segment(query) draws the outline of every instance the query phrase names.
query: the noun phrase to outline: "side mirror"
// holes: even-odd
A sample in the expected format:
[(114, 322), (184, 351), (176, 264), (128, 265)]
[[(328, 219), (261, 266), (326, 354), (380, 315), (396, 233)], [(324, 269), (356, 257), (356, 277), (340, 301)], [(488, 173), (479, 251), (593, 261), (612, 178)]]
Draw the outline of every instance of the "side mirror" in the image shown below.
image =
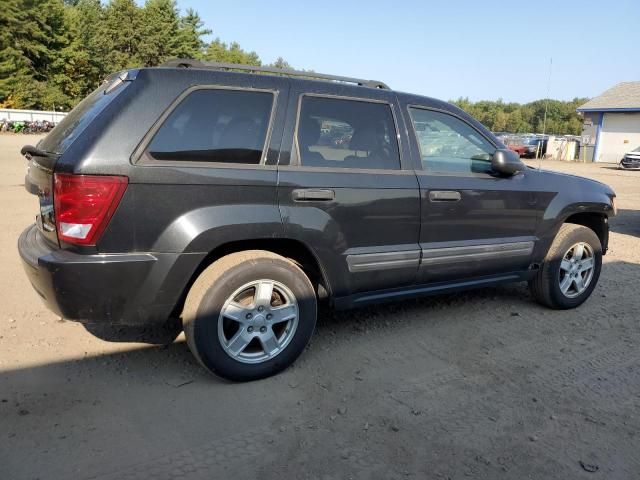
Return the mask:
[(493, 155), (491, 163), (492, 169), (496, 172), (506, 176), (511, 176), (526, 169), (526, 165), (520, 160), (518, 153), (508, 149), (497, 149)]

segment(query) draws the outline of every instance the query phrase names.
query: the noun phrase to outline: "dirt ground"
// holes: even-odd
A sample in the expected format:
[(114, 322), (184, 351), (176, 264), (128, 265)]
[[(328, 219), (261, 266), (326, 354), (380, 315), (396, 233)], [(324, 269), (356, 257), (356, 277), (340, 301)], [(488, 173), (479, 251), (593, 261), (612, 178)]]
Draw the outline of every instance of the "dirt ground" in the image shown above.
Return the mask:
[(612, 221), (611, 246), (598, 287), (586, 304), (574, 311), (550, 311), (532, 302), (525, 285), (520, 284), (343, 312), (322, 314), (312, 344), (292, 368), (273, 378), (247, 384), (231, 384), (207, 375), (193, 360), (181, 335), (170, 347), (109, 343), (94, 338), (79, 324), (62, 321), (46, 310), (24, 276), (15, 245), (20, 232), (33, 220), (37, 202), (22, 187), (26, 164), (17, 151), (23, 143), (36, 141), (37, 137), (1, 135), (0, 146), (0, 293), (0, 479), (239, 479), (248, 478), (381, 479), (482, 478), (529, 479), (632, 479), (640, 475), (640, 172), (620, 172), (611, 166), (544, 162), (544, 167), (579, 174), (606, 182), (618, 192), (620, 215)]

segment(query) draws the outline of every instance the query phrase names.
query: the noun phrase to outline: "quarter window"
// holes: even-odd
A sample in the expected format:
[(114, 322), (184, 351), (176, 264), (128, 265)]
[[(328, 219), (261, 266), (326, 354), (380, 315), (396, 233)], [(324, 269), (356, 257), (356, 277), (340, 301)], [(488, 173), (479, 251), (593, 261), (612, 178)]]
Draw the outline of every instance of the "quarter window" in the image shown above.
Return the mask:
[(395, 125), (390, 105), (381, 103), (321, 97), (305, 96), (302, 101), (297, 138), (301, 164), (305, 166), (374, 169), (400, 169), (400, 163)]
[(190, 93), (171, 113), (155, 135), (148, 148), (149, 155), (157, 160), (212, 162), (251, 164), (259, 164), (261, 160), (273, 105), (273, 94), (267, 92), (226, 90), (222, 89), (201, 89)]
[(491, 173), (491, 161), (495, 148), (474, 129), (463, 121), (451, 115), (435, 111), (417, 108), (409, 108), (420, 151), (423, 169), (432, 172), (457, 174), (480, 173)]

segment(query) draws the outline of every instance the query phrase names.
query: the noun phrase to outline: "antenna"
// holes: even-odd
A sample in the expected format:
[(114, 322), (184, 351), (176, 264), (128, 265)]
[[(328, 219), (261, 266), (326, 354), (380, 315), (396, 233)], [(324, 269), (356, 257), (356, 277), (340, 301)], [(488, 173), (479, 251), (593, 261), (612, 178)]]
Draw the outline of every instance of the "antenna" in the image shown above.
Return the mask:
[[(548, 107), (549, 100), (550, 94), (551, 76), (552, 70), (552, 57), (550, 57), (549, 70), (547, 86), (547, 90), (546, 94), (545, 105), (543, 120), (542, 138), (540, 144), (540, 145), (544, 145), (544, 139), (546, 128), (546, 123)], [(540, 146), (540, 155), (538, 163), (538, 169), (541, 170), (542, 152), (542, 146)], [(548, 147), (548, 140), (547, 145)]]

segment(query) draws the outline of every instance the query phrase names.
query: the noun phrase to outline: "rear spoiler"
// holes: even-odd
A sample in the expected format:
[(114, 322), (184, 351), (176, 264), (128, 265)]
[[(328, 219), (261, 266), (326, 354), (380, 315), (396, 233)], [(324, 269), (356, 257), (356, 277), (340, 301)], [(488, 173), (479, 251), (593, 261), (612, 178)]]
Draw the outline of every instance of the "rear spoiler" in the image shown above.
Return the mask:
[(40, 149), (35, 146), (30, 145), (26, 145), (22, 147), (20, 154), (24, 155), (28, 161), (34, 156), (43, 157), (57, 157), (57, 155), (44, 151)]
[(32, 145), (25, 145), (21, 150), (21, 154), (26, 158), (29, 163), (26, 176), (25, 177), (25, 188), (30, 194), (38, 195), (39, 189), (38, 185), (32, 181), (31, 169), (37, 169), (49, 175), (53, 174), (53, 169), (57, 160), (60, 155), (44, 151)]

